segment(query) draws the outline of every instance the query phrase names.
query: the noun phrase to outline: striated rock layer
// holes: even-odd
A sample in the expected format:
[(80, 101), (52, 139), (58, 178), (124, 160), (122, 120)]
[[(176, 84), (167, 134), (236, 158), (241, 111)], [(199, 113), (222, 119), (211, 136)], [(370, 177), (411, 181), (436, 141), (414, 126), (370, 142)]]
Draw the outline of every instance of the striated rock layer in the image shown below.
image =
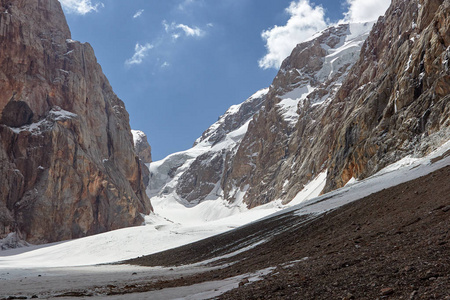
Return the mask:
[(142, 169), (134, 150), (128, 115), (123, 103), (114, 93), (95, 58), (94, 52), (90, 45), (73, 41), (59, 2), (55, 0), (0, 0), (0, 206), (0, 238), (11, 232), (19, 232), (22, 237), (32, 243), (51, 242), (75, 238), (142, 223), (142, 214), (149, 213), (151, 208), (143, 183)]
[[(250, 208), (276, 200), (288, 203), (313, 179), (326, 177), (321, 186), (323, 192), (341, 187), (353, 178), (362, 179), (374, 174), (382, 168), (409, 155), (425, 155), (450, 139), (450, 30), (449, 1), (427, 0), (394, 0), (385, 15), (375, 23), (337, 25), (323, 31), (297, 46), (283, 63), (274, 81), (248, 119), (232, 147), (224, 142), (233, 131), (223, 131), (226, 127), (213, 124), (187, 153), (195, 154), (181, 160), (181, 153), (172, 155), (150, 168), (153, 176), (150, 182), (151, 195), (162, 197), (171, 193), (181, 201), (186, 200), (192, 203), (206, 199), (223, 199), (238, 203), (242, 201)], [(209, 150), (196, 153), (200, 143), (212, 142)]]

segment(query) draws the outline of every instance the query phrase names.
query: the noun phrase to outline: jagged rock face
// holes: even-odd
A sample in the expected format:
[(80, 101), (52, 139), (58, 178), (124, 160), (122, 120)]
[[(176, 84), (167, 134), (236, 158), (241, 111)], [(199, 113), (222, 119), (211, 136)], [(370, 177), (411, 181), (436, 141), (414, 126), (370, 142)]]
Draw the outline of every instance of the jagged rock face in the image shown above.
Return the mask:
[(342, 106), (342, 124), (338, 127), (329, 162), (329, 172), (326, 190), (342, 187), (352, 177), (365, 178), (388, 164), (414, 152), (424, 154), (433, 150), (437, 146), (449, 139), (450, 117), (450, 71), (449, 67), (450, 47), (450, 1), (423, 0), (417, 1), (408, 1), (394, 0), (385, 17), (377, 23), (362, 50), (361, 58), (344, 84), (333, 104), (335, 108)]
[(131, 130), (133, 137), (134, 148), (136, 153), (138, 156), (140, 164), (142, 171), (143, 182), (145, 187), (147, 187), (149, 183), (150, 177), (150, 172), (146, 164), (150, 164), (152, 162), (151, 147), (148, 142), (147, 136), (144, 132), (137, 130)]
[[(324, 68), (319, 69), (323, 52), (317, 45), (324, 42), (310, 45), (300, 44), (285, 62), (272, 87), (264, 107), (250, 124), (247, 134), (229, 167), (229, 176), (224, 181), (225, 192), (237, 185), (241, 190), (248, 189), (245, 200), (252, 207), (278, 199), (290, 201), (305, 184), (321, 172), (328, 171), (326, 191), (341, 187), (353, 177), (362, 179), (409, 154), (425, 154), (449, 139), (449, 118), (450, 114), (448, 57), (449, 53), (449, 1), (394, 1), (385, 18), (380, 19), (373, 29), (362, 49), (359, 60), (341, 83), (327, 89), (333, 76), (329, 76), (325, 81), (318, 80), (318, 87), (299, 103), (294, 132), (285, 126), (280, 115), (278, 95), (289, 92), (292, 85), (296, 88), (308, 81), (313, 88), (315, 81), (303, 75), (310, 70), (316, 80)], [(324, 94), (329, 101), (317, 100)]]
[(217, 152), (207, 152), (197, 157), (187, 170), (180, 176), (176, 191), (178, 195), (189, 202), (198, 202), (202, 200), (213, 191), (220, 179), (223, 171), (224, 157), (225, 150)]
[(291, 200), (302, 187), (319, 173), (328, 157), (328, 148), (332, 142), (328, 135), (322, 135), (325, 128), (332, 128), (332, 124), (322, 119), (327, 107), (340, 87), (348, 72), (359, 56), (360, 49), (373, 23), (365, 24), (344, 24), (328, 28), (309, 41), (299, 44), (284, 62), (271, 87), (264, 106), (253, 119), (246, 135), (235, 155), (228, 163), (228, 171), (222, 181), (225, 197), (232, 200), (237, 186), (239, 190), (247, 190), (244, 200), (251, 207), (267, 203), (276, 199)]
[(129, 125), (129, 117), (123, 103), (114, 93), (96, 60), (93, 49), (89, 45), (73, 41), (60, 5), (57, 0), (34, 0), (20, 1), (0, 0), (0, 121), (0, 237), (14, 231), (19, 232), (23, 238), (32, 243), (50, 242), (79, 237), (142, 223), (141, 213), (149, 213), (151, 208), (143, 183), (142, 169), (133, 148), (133, 143)]
[(146, 134), (144, 132), (137, 130), (132, 130), (133, 139), (135, 151), (139, 158), (143, 163), (147, 164), (152, 162), (151, 147), (148, 142)]

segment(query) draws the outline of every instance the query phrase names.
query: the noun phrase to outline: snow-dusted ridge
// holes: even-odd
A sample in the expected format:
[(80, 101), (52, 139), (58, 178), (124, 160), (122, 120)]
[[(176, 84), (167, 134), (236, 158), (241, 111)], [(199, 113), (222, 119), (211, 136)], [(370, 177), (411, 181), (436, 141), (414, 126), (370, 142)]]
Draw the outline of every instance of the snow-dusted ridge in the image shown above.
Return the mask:
[[(302, 83), (290, 91), (280, 95), (281, 101), (278, 103), (279, 111), (290, 126), (295, 126), (299, 118), (298, 109), (302, 107), (305, 100), (309, 96), (318, 88), (326, 84), (330, 81), (331, 85), (330, 92), (319, 98), (310, 97), (311, 105), (327, 105), (334, 94), (342, 84), (344, 80), (347, 76), (351, 66), (355, 64), (360, 53), (363, 43), (367, 38), (375, 22), (342, 24), (334, 25), (318, 33), (303, 43), (308, 43), (324, 35), (329, 35), (325, 42), (320, 45), (322, 49), (326, 52), (321, 69), (312, 73), (305, 68), (297, 70)], [(340, 40), (331, 48), (327, 43), (334, 40)], [(345, 28), (344, 32), (341, 28)], [(336, 33), (331, 32), (336, 31)]]
[[(284, 91), (276, 91), (274, 86), (259, 91), (240, 104), (232, 106), (196, 140), (193, 147), (187, 150), (172, 154), (162, 160), (150, 164), (151, 179), (147, 191), (156, 212), (173, 210), (170, 214), (173, 218), (177, 207), (191, 207), (203, 202), (215, 200), (219, 203), (209, 203), (211, 209), (219, 209), (218, 216), (226, 216), (236, 210), (244, 211), (246, 208), (242, 201), (245, 195), (246, 189), (229, 187), (224, 188), (221, 181), (223, 174), (216, 170), (225, 166), (219, 164), (230, 160), (238, 150), (240, 143), (247, 132), (247, 128), (254, 115), (263, 107), (266, 96), (272, 97), (274, 93), (279, 100), (276, 107), (287, 123), (294, 127), (297, 122), (303, 102), (308, 100), (311, 105), (326, 106), (339, 88), (352, 65), (356, 62), (363, 43), (375, 22), (356, 24), (340, 24), (332, 26), (319, 33), (312, 40), (312, 44), (302, 43), (298, 47), (318, 47), (327, 54), (321, 58), (322, 66), (319, 71), (312, 65), (307, 64), (301, 69), (292, 70), (292, 64), (279, 71), (283, 74), (297, 72), (299, 79), (294, 80), (297, 84), (290, 86)], [(199, 171), (199, 164), (209, 167), (215, 168), (215, 179), (201, 178), (201, 173), (212, 173), (207, 171)], [(204, 220), (210, 219), (198, 214)], [(312, 94), (319, 89), (317, 95)], [(225, 193), (221, 188), (228, 189)], [(324, 95), (323, 90), (329, 91)], [(191, 209), (191, 213), (196, 210)], [(227, 202), (232, 199), (231, 203)]]

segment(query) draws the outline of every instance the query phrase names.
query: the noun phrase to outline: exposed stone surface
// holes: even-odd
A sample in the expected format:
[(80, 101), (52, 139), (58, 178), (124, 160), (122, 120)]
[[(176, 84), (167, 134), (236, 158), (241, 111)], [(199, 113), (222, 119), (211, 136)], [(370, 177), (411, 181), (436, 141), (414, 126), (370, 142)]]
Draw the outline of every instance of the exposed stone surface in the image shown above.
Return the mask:
[(147, 137), (147, 136), (144, 132), (137, 130), (132, 130), (133, 139), (135, 151), (139, 158), (143, 163), (147, 164), (152, 162), (151, 147), (148, 142)]
[[(57, 0), (34, 0), (20, 1), (0, 0), (0, 110), (1, 116), (0, 133), (0, 238), (11, 232), (19, 232), (22, 238), (32, 243), (50, 242), (80, 237), (123, 227), (142, 224), (141, 214), (150, 212), (151, 207), (144, 188), (142, 169), (134, 150), (128, 115), (123, 103), (114, 93), (96, 60), (93, 50), (90, 45), (73, 41), (60, 5)], [(16, 114), (21, 115), (17, 119), (11, 118)]]
[(197, 157), (187, 170), (180, 176), (176, 191), (182, 198), (190, 202), (198, 202), (204, 199), (214, 188), (219, 181), (220, 181), (223, 170), (224, 158), (225, 150), (217, 152), (207, 152)]
[(138, 155), (141, 168), (144, 186), (147, 187), (149, 183), (150, 177), (150, 172), (146, 164), (152, 163), (151, 147), (148, 142), (147, 136), (144, 132), (137, 130), (131, 130), (133, 137), (134, 148), (137, 155)]
[[(245, 198), (246, 203), (251, 207), (267, 203), (276, 199), (290, 201), (303, 186), (324, 170), (329, 148), (332, 143), (332, 136), (323, 133), (335, 126), (332, 116), (327, 121), (324, 116), (328, 107), (358, 56), (360, 48), (368, 34), (371, 24), (364, 24), (367, 28), (357, 35), (354, 25), (343, 24), (335, 27), (330, 27), (319, 34), (316, 38), (298, 45), (284, 62), (270, 89), (264, 106), (255, 116), (249, 126), (248, 131), (234, 157), (227, 163), (228, 171), (222, 180), (225, 197), (232, 200), (237, 186), (242, 191), (248, 188)], [(282, 104), (285, 98), (294, 98), (296, 105), (294, 109), (298, 115), (293, 121), (286, 117)], [(343, 52), (341, 46), (350, 46)], [(336, 57), (334, 51), (339, 53)]]
[[(338, 128), (332, 149), (333, 154), (328, 162), (329, 174), (326, 190), (342, 187), (352, 177), (365, 178), (388, 164), (414, 152), (423, 154), (433, 150), (435, 146), (449, 139), (450, 119), (450, 70), (448, 66), (448, 60), (450, 49), (450, 2), (433, 0), (405, 1), (398, 0), (393, 2), (386, 14), (375, 26), (364, 47), (359, 61), (344, 84), (333, 104), (333, 108), (342, 112), (340, 119), (342, 123)], [(440, 136), (432, 137), (439, 131)]]

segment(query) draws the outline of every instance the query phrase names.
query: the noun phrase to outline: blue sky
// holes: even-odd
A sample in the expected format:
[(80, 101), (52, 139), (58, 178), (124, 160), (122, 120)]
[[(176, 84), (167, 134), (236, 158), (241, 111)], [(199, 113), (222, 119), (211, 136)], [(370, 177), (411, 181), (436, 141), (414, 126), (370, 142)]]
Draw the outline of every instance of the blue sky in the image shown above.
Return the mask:
[(241, 103), (258, 90), (269, 86), (276, 74), (278, 66), (295, 45), (315, 32), (342, 19), (361, 21), (374, 19), (387, 8), (390, 0), (344, 0), (340, 1), (272, 0), (133, 0), (126, 1), (111, 0), (61, 0), (72, 34), (72, 39), (90, 43), (94, 48), (97, 58), (117, 95), (123, 100), (130, 115), (131, 128), (145, 131), (151, 144), (154, 161), (160, 159), (169, 154), (190, 148), (195, 140), (231, 105)]

